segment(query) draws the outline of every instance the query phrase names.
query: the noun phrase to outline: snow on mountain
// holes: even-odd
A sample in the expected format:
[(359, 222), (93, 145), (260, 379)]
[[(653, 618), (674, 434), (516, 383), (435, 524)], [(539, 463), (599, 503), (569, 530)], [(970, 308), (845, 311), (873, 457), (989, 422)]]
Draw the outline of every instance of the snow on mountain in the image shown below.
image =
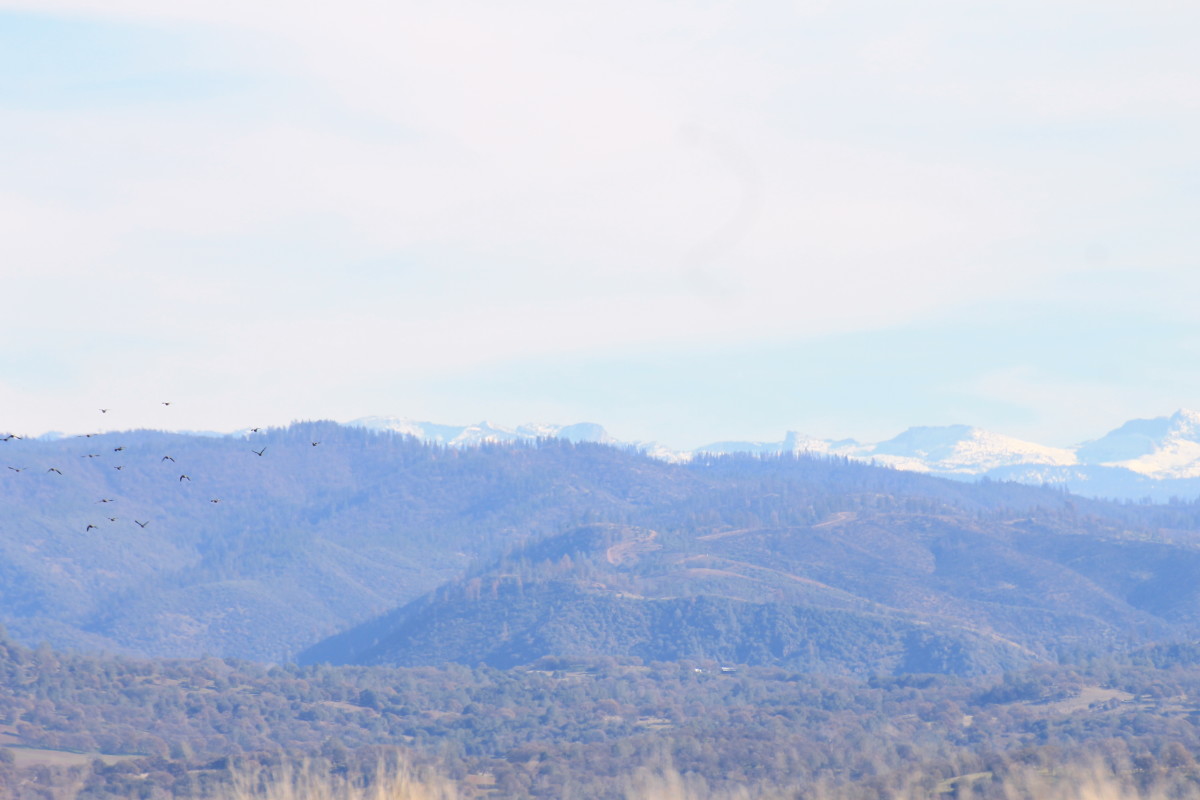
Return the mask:
[(639, 452), (649, 457), (670, 463), (687, 463), (695, 457), (696, 452), (676, 450), (657, 442), (630, 442), (625, 444), (634, 448)]
[(371, 416), (351, 421), (346, 425), (380, 431), (389, 431), (415, 437), (423, 441), (454, 447), (474, 446), (486, 443), (496, 443), (532, 441), (542, 438), (560, 438), (575, 442), (617, 443), (600, 425), (593, 423), (579, 423), (568, 425), (529, 423), (512, 428), (496, 425), (487, 421), (465, 426), (446, 425), (404, 418)]
[(1070, 450), (1045, 446), (965, 425), (914, 427), (889, 440), (878, 444), (869, 450), (869, 457), (876, 462), (898, 468), (925, 472), (980, 475), (998, 467), (1030, 464), (1068, 466), (1078, 463), (1075, 454)]
[(1097, 440), (1086, 442), (1076, 450), (1081, 463), (1125, 468), (1141, 474), (1160, 479), (1200, 477), (1200, 413), (1185, 409), (1181, 409), (1169, 417), (1131, 420)]
[(784, 452), (785, 448), (783, 442), (731, 441), (721, 441), (702, 446), (695, 449), (695, 454), (725, 455), (739, 453), (743, 453), (759, 455), (772, 455)]
[(466, 430), (466, 426), (452, 426), (412, 420), (406, 418), (373, 416), (352, 420), (346, 425), (380, 431), (388, 431), (404, 435), (408, 435), (430, 443), (448, 445)]
[(574, 442), (588, 442), (606, 444), (613, 444), (618, 443), (607, 432), (603, 427), (597, 424), (584, 422), (565, 426), (549, 425), (526, 425), (519, 427), (517, 431), (536, 430), (539, 437), (549, 437), (563, 439)]
[(538, 436), (536, 432), (522, 432), (518, 430), (495, 425), (487, 421), (482, 422), (464, 427), (460, 433), (448, 443), (452, 446), (458, 447), (479, 445), (486, 443), (507, 443), (511, 442), (535, 440)]
[(774, 454), (783, 453), (832, 455), (872, 461), (899, 469), (940, 474), (979, 475), (997, 467), (1020, 464), (1071, 465), (1077, 463), (1074, 454), (1068, 450), (1044, 446), (964, 425), (935, 427), (914, 427), (887, 441), (872, 445), (851, 439), (835, 440), (820, 439), (790, 431), (782, 442), (718, 442), (698, 448), (696, 452)]
[(692, 452), (717, 455), (739, 453), (746, 453), (762, 455), (776, 455), (780, 453), (834, 455), (855, 457), (870, 451), (871, 446), (862, 444), (852, 439), (835, 440), (821, 439), (788, 430), (782, 442), (725, 441), (712, 443), (698, 448)]
[(850, 438), (837, 440), (818, 439), (805, 434), (789, 431), (786, 435), (783, 443), (784, 451), (798, 455), (806, 453), (837, 456), (856, 457), (870, 452), (872, 446)]

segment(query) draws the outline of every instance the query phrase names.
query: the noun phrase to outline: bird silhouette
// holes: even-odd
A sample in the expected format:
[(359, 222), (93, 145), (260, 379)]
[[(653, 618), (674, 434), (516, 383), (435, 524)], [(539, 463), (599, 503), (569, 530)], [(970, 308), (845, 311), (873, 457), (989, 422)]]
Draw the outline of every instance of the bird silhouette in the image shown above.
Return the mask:
[(8, 468), (11, 470), (18, 472), (22, 471), (27, 468), (18, 468), (10, 466)]
[(114, 522), (118, 520), (118, 517), (108, 517), (108, 519), (110, 522)]
[(104, 498), (103, 498), (99, 500), (98, 499), (97, 503), (109, 503), (114, 501), (112, 499)]
[(141, 528), (145, 528), (148, 524), (148, 521), (145, 522), (139, 521), (135, 519), (135, 523), (139, 525)]
[(218, 499), (214, 499), (210, 500), (210, 502), (216, 504), (214, 503), (218, 503), (221, 501)]
[(255, 433), (259, 431), (261, 429), (258, 427), (253, 427), (255, 428), (251, 428), (250, 431), (251, 433)]
[(164, 401), (160, 403), (165, 406), (169, 406), (171, 403), (168, 401)]
[(118, 466), (114, 466), (114, 469), (119, 470), (117, 471), (123, 470), (124, 466), (122, 465)]
[(264, 453), (266, 448), (265, 447), (261, 450), (253, 450), (252, 448), (251, 452), (253, 452), (257, 455), (261, 457)]
[(120, 452), (124, 450), (126, 448), (123, 446), (119, 446), (115, 448), (114, 447), (113, 452)]
[(88, 454), (81, 457), (90, 458), (100, 457), (100, 454)]
[(90, 530), (98, 527), (92, 524), (90, 524), (85, 528), (85, 533)]
[(186, 480), (191, 481), (191, 479), (188, 475), (184, 474), (181, 474), (179, 480), (181, 482), (186, 479)]
[(47, 470), (47, 471), (56, 473), (60, 475), (62, 474), (60, 470), (56, 468), (52, 467)]
[(105, 409), (101, 408), (103, 409), (99, 409), (101, 413), (107, 413), (109, 409)]
[(320, 442), (318, 441), (315, 441), (311, 442), (311, 445), (315, 447), (316, 446), (320, 444)]

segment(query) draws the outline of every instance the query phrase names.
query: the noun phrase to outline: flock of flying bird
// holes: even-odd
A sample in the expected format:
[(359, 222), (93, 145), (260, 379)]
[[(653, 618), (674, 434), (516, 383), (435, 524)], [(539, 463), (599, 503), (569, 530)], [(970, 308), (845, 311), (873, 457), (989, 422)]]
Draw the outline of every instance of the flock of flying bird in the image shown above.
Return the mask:
[[(0, 436), (0, 444), (23, 439), (24, 437), (11, 433)], [(250, 452), (259, 457), (265, 456), (266, 446), (259, 449), (250, 448)], [(114, 498), (102, 497), (95, 504), (107, 504), (115, 502)], [(63, 472), (55, 466), (51, 466), (45, 471), (62, 476)], [(8, 466), (9, 470), (19, 473), (27, 471), (27, 467)], [(146, 528), (151, 520), (144, 521), (136, 519), (132, 520), (141, 528)], [(160, 462), (168, 462), (175, 463), (175, 458), (170, 455), (162, 455)], [(85, 529), (85, 533), (101, 527), (89, 521)], [(180, 473), (178, 482), (191, 481), (191, 477), (185, 473)], [(81, 456), (89, 459), (102, 457), (101, 453), (88, 453)], [(97, 433), (78, 434), (79, 438), (91, 438), (102, 434)], [(123, 444), (112, 449), (116, 453), (121, 453), (127, 449)], [(119, 517), (106, 515), (106, 519), (111, 523), (117, 522)], [(113, 465), (114, 470), (120, 471), (124, 469), (124, 465)], [(212, 498), (209, 503), (216, 504), (221, 503), (219, 498)], [(259, 432), (260, 428), (256, 427), (248, 430), (251, 434)], [(108, 413), (109, 409), (101, 407), (100, 413), (104, 414)], [(314, 447), (320, 444), (318, 440), (309, 443)], [(169, 401), (165, 401), (160, 404), (166, 406), (172, 405)]]

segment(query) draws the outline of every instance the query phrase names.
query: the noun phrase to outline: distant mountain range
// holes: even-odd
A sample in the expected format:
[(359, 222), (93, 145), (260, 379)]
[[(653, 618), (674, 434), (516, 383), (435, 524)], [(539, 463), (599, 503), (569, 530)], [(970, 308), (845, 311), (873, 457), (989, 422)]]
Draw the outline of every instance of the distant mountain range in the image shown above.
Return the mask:
[(567, 425), (527, 424), (511, 428), (484, 422), (468, 426), (455, 426), (391, 417), (368, 417), (349, 422), (350, 426), (410, 435), (429, 443), (458, 447), (557, 438), (573, 441), (625, 445), (661, 460), (678, 463), (690, 461), (700, 454), (814, 454), (844, 457), (904, 470), (963, 480), (990, 479), (1059, 486), (1084, 496), (1163, 501), (1200, 496), (1200, 412), (1182, 409), (1167, 417), (1131, 420), (1099, 438), (1068, 448), (1047, 446), (965, 425), (912, 427), (893, 438), (876, 444), (851, 439), (829, 440), (788, 431), (781, 442), (719, 441), (688, 451), (675, 450), (654, 442), (620, 442), (609, 435), (602, 426), (590, 422)]

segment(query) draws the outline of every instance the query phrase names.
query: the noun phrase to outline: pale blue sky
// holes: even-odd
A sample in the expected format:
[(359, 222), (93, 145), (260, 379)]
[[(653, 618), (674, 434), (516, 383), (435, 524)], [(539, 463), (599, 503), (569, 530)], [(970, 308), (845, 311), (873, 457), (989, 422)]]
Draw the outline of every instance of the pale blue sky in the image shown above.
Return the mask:
[(596, 420), (624, 439), (655, 439), (680, 447), (733, 438), (779, 439), (788, 428), (828, 437), (886, 438), (913, 424), (969, 423), (1054, 445), (1095, 437), (1126, 419), (1200, 406), (1197, 243), (1200, 193), (1199, 11), (1178, 3), (733, 2), (615, 2), (581, 10), (540, 2), (294, 4), (131, 0), (0, 0), (0, 269), (6, 302), (0, 320), (0, 428), (33, 433), (132, 425), (225, 430), (304, 418), (396, 415), (450, 423)]

